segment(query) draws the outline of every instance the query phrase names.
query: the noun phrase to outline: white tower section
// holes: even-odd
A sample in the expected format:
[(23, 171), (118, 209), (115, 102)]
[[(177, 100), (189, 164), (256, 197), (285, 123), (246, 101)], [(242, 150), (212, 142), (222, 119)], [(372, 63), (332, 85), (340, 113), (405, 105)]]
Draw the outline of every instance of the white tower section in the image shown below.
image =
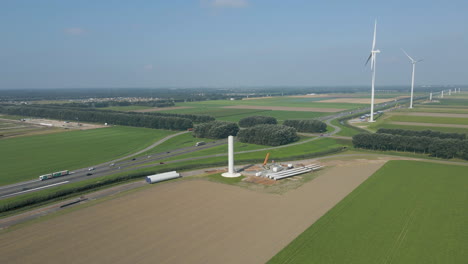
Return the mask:
[(234, 143), (233, 136), (229, 136), (228, 139), (228, 172), (222, 174), (223, 177), (238, 177), (242, 175), (239, 173), (235, 173), (234, 170)]
[(430, 92), (429, 102), (430, 101), (432, 101), (432, 92)]

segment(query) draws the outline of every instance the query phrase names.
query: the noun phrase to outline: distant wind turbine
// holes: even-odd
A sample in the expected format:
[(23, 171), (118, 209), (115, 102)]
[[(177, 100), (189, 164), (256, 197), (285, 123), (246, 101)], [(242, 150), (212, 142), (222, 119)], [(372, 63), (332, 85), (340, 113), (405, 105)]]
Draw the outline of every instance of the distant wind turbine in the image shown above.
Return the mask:
[(371, 61), (372, 78), (371, 103), (371, 110), (369, 122), (374, 122), (373, 115), (374, 117), (374, 92), (375, 78), (376, 58), (377, 53), (380, 53), (380, 50), (376, 50), (375, 48), (376, 42), (376, 29), (377, 21), (375, 21), (374, 30), (373, 42), (371, 51), (369, 56), (365, 64), (366, 66), (369, 61)]
[(411, 92), (410, 104), (409, 108), (412, 109), (413, 107), (413, 99), (414, 81), (415, 67), (416, 63), (423, 61), (422, 59), (420, 60), (415, 60), (407, 54), (405, 50), (402, 49), (402, 50), (404, 53), (410, 60), (412, 64), (412, 75)]

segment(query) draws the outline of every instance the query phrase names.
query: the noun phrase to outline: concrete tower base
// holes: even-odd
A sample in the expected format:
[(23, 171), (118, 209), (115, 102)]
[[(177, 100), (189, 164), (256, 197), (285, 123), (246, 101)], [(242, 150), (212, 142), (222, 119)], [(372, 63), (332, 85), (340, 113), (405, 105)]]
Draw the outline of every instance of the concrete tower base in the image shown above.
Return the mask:
[(224, 177), (232, 178), (241, 176), (241, 174), (239, 173), (231, 173), (227, 172), (222, 174), (220, 174)]

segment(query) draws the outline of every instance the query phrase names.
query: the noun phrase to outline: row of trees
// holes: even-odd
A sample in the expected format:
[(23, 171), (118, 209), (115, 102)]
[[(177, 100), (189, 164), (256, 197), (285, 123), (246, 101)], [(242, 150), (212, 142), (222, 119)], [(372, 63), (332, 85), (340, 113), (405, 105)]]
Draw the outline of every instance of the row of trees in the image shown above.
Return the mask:
[(277, 122), (276, 118), (267, 116), (251, 116), (241, 119), (239, 122), (239, 126), (242, 127), (251, 127), (256, 125), (265, 124), (273, 124), (273, 125), (277, 124)]
[(353, 136), (353, 143), (354, 147), (376, 150), (388, 150), (405, 151), (422, 153), (441, 158), (460, 158), (468, 160), (468, 140), (455, 139), (449, 138), (444, 138), (421, 136), (407, 136), (377, 133), (373, 134), (369, 133), (362, 133)]
[(159, 129), (184, 130), (193, 127), (193, 123), (190, 119), (171, 116), (158, 116), (143, 114), (141, 113), (105, 111), (86, 111), (74, 109), (47, 108), (32, 106), (0, 106), (0, 113), (13, 115), (28, 116), (64, 120), (76, 120), (88, 122), (106, 123), (118, 125), (152, 128)]
[[(55, 104), (50, 104), (46, 105), (33, 105), (28, 107), (44, 108), (58, 110), (84, 111), (90, 112), (113, 113), (120, 113), (140, 115), (148, 115), (164, 117), (174, 117), (190, 119), (193, 123), (201, 123), (205, 122), (214, 121), (215, 119), (214, 117), (206, 115), (181, 114), (175, 113), (148, 112), (125, 112), (119, 111), (103, 110), (91, 108), (82, 108), (78, 109), (61, 105)], [(14, 105), (8, 105), (11, 106), (16, 106)]]
[(299, 140), (296, 129), (291, 127), (280, 125), (264, 124), (247, 128), (242, 130), (238, 133), (237, 138), (240, 142), (256, 144), (262, 145), (275, 146), (282, 145), (297, 141)]
[(193, 136), (199, 138), (204, 138), (219, 139), (226, 138), (231, 135), (236, 136), (239, 131), (239, 127), (236, 123), (220, 121), (214, 121), (195, 125), (193, 131)]
[(465, 134), (457, 133), (447, 133), (436, 131), (428, 130), (416, 131), (412, 130), (396, 129), (389, 129), (381, 128), (377, 130), (377, 133), (386, 134), (398, 135), (407, 136), (430, 137), (435, 137), (443, 139), (447, 139), (450, 138), (454, 139), (458, 139), (462, 140), (467, 138)]
[(297, 131), (302, 132), (312, 132), (310, 133), (319, 132), (325, 132), (327, 128), (327, 124), (319, 120), (285, 120), (283, 123), (284, 126), (294, 127)]
[(150, 101), (137, 101), (133, 102), (129, 101), (114, 101), (92, 102), (76, 102), (61, 104), (60, 105), (64, 107), (81, 108), (100, 108), (116, 106), (130, 106), (134, 105), (138, 106), (161, 107), (166, 107), (175, 106), (174, 102), (165, 100), (152, 100)]
[(214, 121), (215, 119), (214, 117), (207, 115), (203, 115), (183, 114), (169, 113), (151, 112), (144, 112), (143, 114), (155, 116), (174, 117), (184, 118), (189, 119), (193, 122), (196, 123), (201, 123)]

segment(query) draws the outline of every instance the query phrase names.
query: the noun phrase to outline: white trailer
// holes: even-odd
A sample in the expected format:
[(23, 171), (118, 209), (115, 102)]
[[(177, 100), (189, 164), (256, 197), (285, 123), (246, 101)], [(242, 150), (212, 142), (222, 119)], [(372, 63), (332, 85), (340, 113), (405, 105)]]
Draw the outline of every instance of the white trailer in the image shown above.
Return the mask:
[(177, 178), (181, 177), (180, 174), (175, 171), (171, 171), (169, 172), (152, 175), (146, 177), (146, 182), (148, 182), (150, 184), (159, 182), (163, 181)]

